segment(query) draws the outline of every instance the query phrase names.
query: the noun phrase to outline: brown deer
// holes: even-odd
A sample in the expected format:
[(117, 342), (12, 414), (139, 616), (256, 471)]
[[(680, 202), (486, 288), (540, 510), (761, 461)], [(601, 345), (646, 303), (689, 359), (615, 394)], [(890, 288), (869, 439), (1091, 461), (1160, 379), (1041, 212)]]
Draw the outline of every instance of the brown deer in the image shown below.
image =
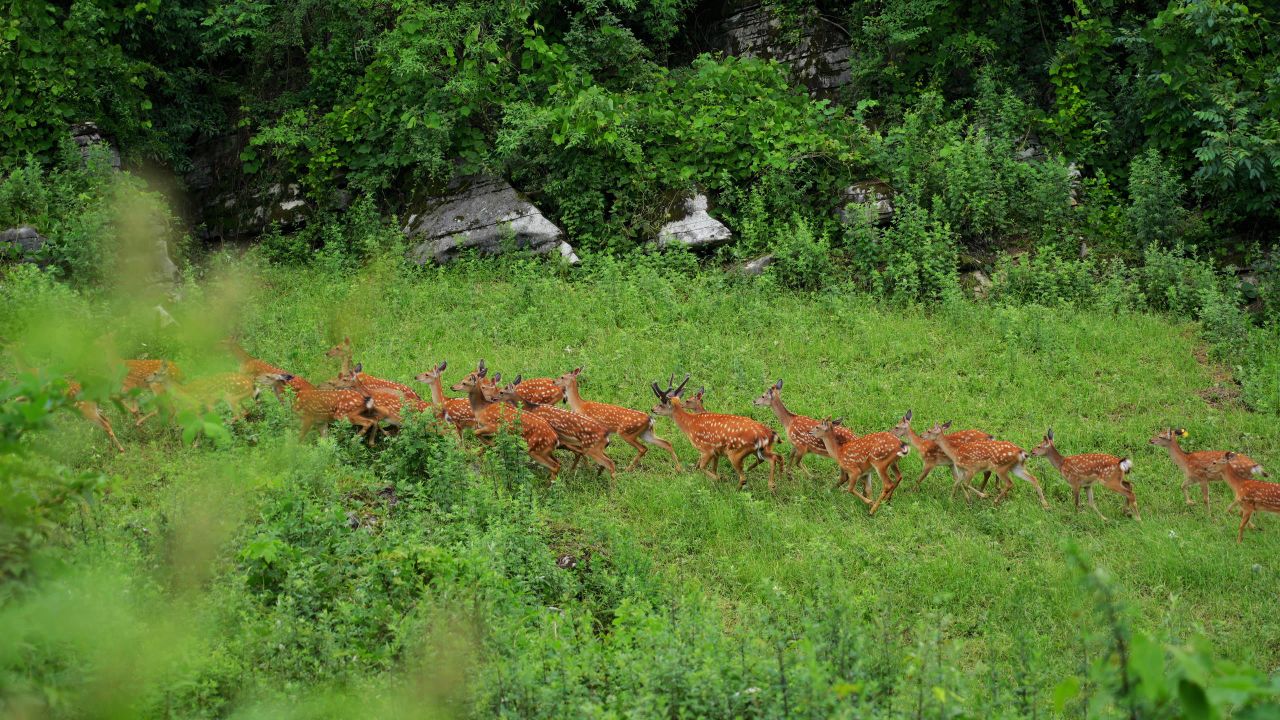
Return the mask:
[(447, 422), (454, 426), (460, 441), (463, 437), (463, 430), (475, 427), (475, 418), (472, 412), (469, 398), (451, 398), (444, 395), (442, 380), (443, 373), (447, 368), (447, 361), (443, 361), (433, 369), (420, 373), (415, 377), (416, 381), (427, 384), (434, 404), (439, 410), (438, 415)]
[(175, 364), (167, 360), (153, 359), (125, 359), (124, 363), (126, 367), (126, 374), (121, 385), (121, 393), (127, 396), (120, 403), (135, 417), (135, 426), (140, 426), (148, 419), (155, 415), (157, 411), (153, 410), (146, 414), (142, 414), (138, 404), (127, 397), (131, 393), (141, 390), (147, 390), (157, 395), (163, 392), (163, 386), (151, 383), (149, 379), (158, 373), (173, 379), (181, 379), (182, 373)]
[(532, 415), (522, 413), (511, 405), (493, 400), (484, 381), (488, 371), (482, 359), (477, 368), (452, 387), (454, 391), (466, 392), (475, 420), (475, 434), (483, 438), (493, 437), (503, 425), (518, 424), (520, 433), (525, 442), (528, 453), (533, 460), (547, 468), (550, 474), (550, 481), (553, 485), (561, 466), (553, 453), (559, 442), (555, 432), (544, 420)]
[(416, 404), (422, 400), (416, 392), (408, 386), (394, 381), (376, 377), (367, 374), (362, 371), (362, 366), (356, 367), (352, 365), (353, 353), (352, 345), (349, 337), (344, 337), (342, 342), (328, 349), (324, 354), (328, 357), (337, 357), (341, 359), (341, 367), (339, 379), (329, 382), (332, 387), (339, 388), (351, 381), (350, 377), (342, 377), (354, 372), (355, 380), (359, 380), (368, 391), (390, 392), (397, 393), (403, 398), (412, 401)]
[(232, 422), (242, 419), (250, 412), (252, 405), (246, 406), (245, 401), (258, 399), (261, 383), (276, 387), (284, 384), (273, 379), (276, 373), (267, 373), (256, 377), (240, 372), (229, 372), (199, 377), (183, 383), (171, 377), (166, 370), (161, 370), (151, 374), (147, 380), (148, 385), (163, 387), (177, 402), (194, 408), (203, 413), (212, 410), (220, 401), (226, 403), (233, 413)]
[[(269, 375), (291, 375), (287, 371), (257, 358), (247, 353), (234, 337), (225, 339), (222, 343), (239, 362), (242, 373), (256, 377), (263, 377)], [(273, 390), (279, 402), (284, 406), (285, 400), (283, 389), (279, 384), (273, 384)]]
[[(807, 475), (811, 474), (802, 465), (803, 456), (810, 453), (839, 460), (836, 456), (831, 455), (822, 439), (811, 432), (819, 423), (813, 418), (792, 413), (784, 405), (781, 394), (784, 380), (780, 379), (752, 402), (755, 406), (770, 406), (784, 430), (785, 436), (792, 446), (790, 457), (790, 465), (803, 471)], [(833, 430), (838, 446), (857, 438), (856, 434), (840, 424), (836, 424)], [(838, 485), (847, 482), (846, 472), (841, 465)]]
[(1133, 465), (1129, 458), (1120, 458), (1109, 454), (1093, 453), (1064, 456), (1055, 448), (1053, 428), (1049, 428), (1040, 444), (1031, 450), (1031, 455), (1046, 458), (1062, 475), (1071, 487), (1076, 513), (1080, 508), (1080, 490), (1085, 489), (1088, 504), (1101, 519), (1106, 520), (1094, 502), (1093, 485), (1101, 485), (1125, 497), (1124, 512), (1140, 520), (1136, 498), (1132, 485), (1126, 478)]
[(553, 405), (562, 401), (565, 396), (565, 391), (557, 385), (553, 378), (526, 378), (515, 389), (520, 402), (538, 405)]
[(683, 469), (671, 443), (655, 435), (654, 418), (647, 413), (600, 402), (584, 401), (580, 395), (578, 381), (582, 366), (555, 379), (555, 384), (563, 390), (568, 404), (573, 412), (589, 416), (603, 424), (611, 433), (615, 433), (627, 443), (636, 449), (637, 454), (625, 469), (629, 471), (638, 466), (648, 449), (645, 444), (653, 445), (667, 451), (678, 471)]
[(739, 478), (739, 490), (746, 487), (746, 478), (742, 465), (746, 456), (755, 454), (770, 463), (769, 490), (776, 491), (775, 475), (780, 459), (772, 449), (779, 437), (772, 430), (751, 418), (715, 413), (692, 414), (684, 410), (680, 396), (689, 378), (687, 376), (678, 388), (662, 391), (655, 381), (651, 386), (660, 403), (652, 409), (655, 414), (671, 418), (700, 453), (697, 467), (714, 480), (719, 480), (718, 472), (705, 466), (720, 455), (726, 456)]
[[(1221, 473), (1210, 471), (1210, 465), (1225, 456), (1227, 451), (1200, 451), (1189, 453), (1183, 451), (1178, 442), (1179, 438), (1187, 437), (1189, 433), (1183, 428), (1165, 428), (1150, 439), (1149, 444), (1166, 447), (1173, 462), (1185, 474), (1182, 489), (1186, 505), (1196, 504), (1187, 489), (1194, 483), (1200, 483), (1202, 490), (1202, 495), (1206, 510), (1210, 511), (1209, 490), (1209, 483), (1223, 478)], [(1234, 454), (1235, 459), (1232, 464), (1238, 469), (1247, 473), (1252, 467), (1260, 467), (1256, 462), (1244, 455)], [(1228, 508), (1235, 506), (1235, 501)]]
[(1280, 483), (1267, 482), (1250, 479), (1257, 476), (1267, 476), (1260, 465), (1241, 455), (1228, 451), (1208, 465), (1207, 470), (1216, 474), (1229, 484), (1242, 511), (1237, 540), (1241, 544), (1246, 526), (1255, 527), (1251, 520), (1253, 513), (1259, 510), (1280, 514)]
[(971, 492), (981, 497), (987, 496), (970, 483), (975, 472), (990, 470), (1001, 480), (1003, 486), (994, 503), (999, 504), (1006, 498), (1014, 484), (1008, 475), (1012, 474), (1029, 482), (1036, 491), (1043, 508), (1047, 510), (1049, 506), (1038, 481), (1025, 465), (1028, 456), (1021, 448), (1010, 442), (993, 440), (954, 444), (947, 439), (945, 432), (950, 426), (951, 421), (934, 426), (921, 436), (925, 439), (935, 441), (952, 462), (955, 481), (952, 492), (953, 498), (957, 487), (965, 490), (967, 500)]
[(374, 399), (353, 389), (334, 390), (322, 390), (303, 378), (286, 373), (267, 373), (268, 378), (286, 384), (296, 392), (296, 398), (292, 408), (303, 420), (299, 439), (305, 439), (312, 428), (319, 424), (321, 436), (326, 434), (328, 425), (335, 420), (342, 419), (359, 428), (359, 434), (367, 438), (378, 421), (367, 414), (374, 410)]
[[(838, 429), (843, 427), (841, 419), (826, 418), (816, 422), (808, 432), (809, 436), (822, 442), (827, 456), (834, 458), (847, 478), (847, 491), (870, 505), (872, 515), (882, 503), (888, 501), (902, 478), (901, 471), (890, 473), (890, 469), (897, 471), (896, 464), (909, 453), (909, 446), (888, 433), (880, 432), (840, 442)], [(881, 493), (873, 503), (870, 496), (870, 479), (872, 474), (878, 474), (882, 481)], [(860, 478), (867, 478), (866, 495), (857, 492), (857, 483)]]
[[(934, 441), (927, 440), (916, 434), (911, 427), (912, 410), (908, 408), (901, 421), (889, 431), (896, 436), (910, 443), (921, 454), (922, 464), (922, 471), (911, 490), (919, 490), (923, 481), (934, 468), (940, 466), (952, 467), (952, 463), (950, 459)], [(971, 429), (947, 433), (947, 439), (954, 445), (975, 441), (994, 440), (994, 436), (981, 430)], [(990, 476), (990, 471), (984, 471), (982, 490)]]
[(367, 375), (363, 374), (361, 364), (357, 363), (355, 366), (341, 372), (335, 380), (331, 381), (329, 389), (350, 389), (372, 398), (373, 406), (369, 414), (375, 419), (376, 423), (371, 432), (374, 438), (379, 431), (385, 431), (382, 424), (397, 429), (403, 425), (403, 414), (405, 409), (409, 408), (419, 413), (431, 412), (432, 404), (415, 396), (410, 397), (384, 384), (371, 385), (366, 382)]
[(533, 404), (522, 400), (519, 393), (521, 379), (518, 375), (515, 381), (494, 396), (494, 401), (510, 403), (521, 407), (526, 416), (532, 415), (545, 421), (555, 433), (559, 444), (575, 454), (569, 473), (574, 471), (582, 457), (588, 457), (599, 465), (598, 472), (607, 470), (613, 484), (617, 465), (605, 452), (608, 443), (609, 429), (603, 424), (589, 416), (548, 405)]

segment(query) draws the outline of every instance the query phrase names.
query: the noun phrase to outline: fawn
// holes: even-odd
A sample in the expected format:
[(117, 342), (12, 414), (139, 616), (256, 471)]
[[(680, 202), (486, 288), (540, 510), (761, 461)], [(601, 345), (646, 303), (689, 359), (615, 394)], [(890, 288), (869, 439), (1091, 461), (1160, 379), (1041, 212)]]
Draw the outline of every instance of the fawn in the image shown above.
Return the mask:
[[(1194, 483), (1200, 483), (1206, 511), (1210, 511), (1209, 482), (1222, 479), (1222, 474), (1210, 471), (1210, 465), (1224, 457), (1227, 451), (1200, 451), (1188, 453), (1181, 449), (1178, 439), (1190, 435), (1184, 428), (1165, 428), (1150, 439), (1149, 444), (1166, 447), (1173, 462), (1185, 474), (1182, 489), (1186, 505), (1195, 504), (1187, 489)], [(1244, 455), (1234, 454), (1232, 465), (1246, 473), (1252, 468), (1261, 468), (1256, 462)], [(1237, 503), (1232, 502), (1228, 510)]]
[(1268, 477), (1260, 465), (1234, 452), (1228, 451), (1208, 465), (1207, 470), (1219, 476), (1229, 484), (1242, 511), (1241, 521), (1238, 532), (1237, 542), (1241, 544), (1246, 526), (1255, 527), (1251, 520), (1252, 514), (1258, 510), (1280, 514), (1280, 484), (1250, 479), (1255, 476)]
[[(234, 337), (230, 337), (221, 342), (235, 358), (239, 361), (242, 372), (255, 377), (263, 377), (269, 375), (291, 375), (287, 371), (257, 358), (247, 353)], [(284, 406), (285, 402), (283, 387), (277, 383), (273, 383), (272, 387), (278, 401)]]
[[(232, 422), (242, 419), (249, 413), (252, 406), (245, 406), (245, 400), (256, 400), (260, 392), (259, 383), (268, 383), (273, 387), (284, 384), (272, 379), (276, 373), (265, 373), (256, 377), (240, 372), (229, 372), (199, 377), (187, 382), (181, 382), (173, 378), (164, 369), (148, 375), (147, 384), (162, 387), (180, 403), (193, 407), (202, 413), (210, 411), (220, 401), (225, 402), (233, 413)], [(172, 420), (173, 410), (171, 406), (169, 415)]]
[(776, 491), (775, 474), (780, 458), (771, 450), (779, 437), (769, 428), (751, 418), (714, 413), (693, 414), (685, 411), (680, 396), (689, 378), (687, 376), (678, 388), (662, 391), (655, 381), (650, 385), (660, 402), (652, 411), (656, 414), (671, 418), (700, 453), (697, 467), (714, 480), (720, 480), (716, 468), (708, 470), (706, 466), (712, 460), (723, 454), (727, 457), (739, 478), (739, 490), (746, 487), (746, 478), (742, 465), (744, 458), (753, 453), (770, 463), (769, 490)]
[(1006, 498), (1013, 485), (1009, 475), (1013, 474), (1029, 482), (1037, 492), (1042, 508), (1047, 510), (1049, 506), (1038, 481), (1025, 465), (1028, 456), (1021, 448), (1010, 442), (991, 440), (954, 444), (949, 441), (944, 433), (950, 427), (951, 421), (935, 425), (921, 436), (925, 439), (935, 441), (951, 461), (955, 478), (952, 493), (953, 498), (957, 487), (965, 491), (967, 501), (972, 493), (982, 497), (987, 496), (971, 484), (972, 477), (977, 471), (989, 470), (1001, 480), (1003, 486), (995, 501), (997, 505)]
[[(393, 381), (376, 377), (363, 373), (361, 365), (352, 367), (353, 353), (352, 345), (349, 337), (344, 337), (342, 342), (328, 349), (324, 354), (328, 357), (337, 357), (341, 359), (341, 366), (339, 378), (329, 383), (333, 388), (339, 388), (350, 383), (352, 379), (358, 380), (368, 391), (375, 391), (396, 393), (403, 398), (419, 404), (422, 400), (415, 391), (406, 385)], [(348, 376), (354, 372), (354, 378)]]
[(310, 430), (318, 424), (322, 436), (326, 434), (328, 425), (335, 420), (344, 419), (359, 429), (359, 434), (367, 438), (377, 421), (365, 414), (374, 411), (374, 398), (351, 389), (335, 390), (322, 390), (303, 378), (286, 373), (265, 373), (269, 379), (286, 384), (295, 390), (296, 397), (293, 407), (294, 411), (301, 416), (302, 426), (299, 439), (305, 439)]
[(518, 375), (513, 382), (495, 395), (494, 400), (521, 406), (525, 415), (532, 415), (545, 421), (556, 434), (559, 444), (574, 453), (575, 457), (569, 473), (574, 471), (583, 456), (590, 458), (599, 466), (598, 473), (607, 470), (612, 484), (614, 480), (616, 465), (605, 453), (610, 432), (606, 426), (589, 416), (546, 405), (530, 403), (520, 398), (519, 388), (523, 383)]
[[(927, 440), (916, 434), (911, 427), (912, 410), (908, 409), (899, 423), (888, 432), (908, 442), (920, 453), (923, 465), (921, 473), (911, 490), (919, 490), (923, 481), (934, 468), (940, 466), (952, 467), (951, 460), (934, 441)], [(980, 430), (972, 429), (947, 433), (947, 439), (954, 445), (975, 441), (994, 440), (994, 436)], [(990, 471), (983, 471), (983, 489), (990, 476)]]
[(1125, 497), (1124, 512), (1140, 520), (1136, 498), (1132, 485), (1126, 478), (1132, 467), (1132, 460), (1107, 454), (1092, 453), (1063, 456), (1055, 447), (1053, 429), (1049, 428), (1040, 444), (1031, 450), (1031, 455), (1046, 458), (1062, 475), (1071, 487), (1076, 513), (1080, 508), (1080, 490), (1085, 488), (1088, 504), (1101, 519), (1106, 520), (1094, 502), (1093, 488), (1095, 484), (1104, 486)]
[[(807, 434), (823, 443), (826, 454), (836, 460), (847, 479), (847, 491), (872, 506), (870, 511), (873, 515), (880, 505), (890, 499), (902, 477), (895, 464), (909, 453), (910, 447), (899, 439), (885, 432), (879, 432), (841, 442), (838, 429), (842, 427), (842, 419), (825, 418), (813, 426)], [(873, 502), (870, 496), (870, 476), (877, 473), (882, 481), (882, 489), (878, 498)], [(858, 480), (866, 477), (866, 495), (857, 491)]]
[[(780, 379), (753, 401), (753, 405), (770, 407), (783, 428), (787, 439), (793, 447), (790, 456), (790, 465), (803, 471), (807, 475), (811, 474), (802, 465), (803, 457), (809, 453), (838, 460), (837, 456), (831, 454), (826, 447), (823, 440), (810, 432), (819, 424), (813, 418), (792, 413), (784, 406), (781, 394), (784, 380)], [(837, 447), (859, 437), (842, 425), (836, 424), (834, 428)], [(838, 484), (845, 484), (847, 473), (841, 465)]]
[(481, 437), (490, 437), (498, 432), (501, 426), (516, 423), (531, 458), (548, 469), (550, 476), (550, 484), (554, 484), (561, 466), (553, 454), (558, 442), (555, 431), (541, 418), (528, 414), (523, 414), (510, 405), (494, 401), (490, 396), (491, 389), (484, 381), (488, 371), (482, 359), (477, 368), (451, 387), (455, 391), (466, 392), (475, 421), (475, 433)]
[(115, 434), (112, 425), (97, 403), (89, 400), (79, 399), (82, 392), (82, 387), (78, 382), (68, 379), (65, 395), (73, 404), (77, 411), (86, 419), (102, 428), (118, 451), (122, 454), (125, 450)]
[(625, 472), (637, 467), (648, 450), (647, 443), (663, 449), (670, 455), (678, 472), (683, 469), (671, 443), (657, 436), (654, 430), (654, 419), (650, 414), (606, 403), (585, 401), (580, 396), (578, 380), (583, 367), (578, 367), (554, 380), (555, 384), (563, 390), (568, 404), (573, 412), (589, 416), (604, 425), (611, 433), (615, 433), (636, 450), (637, 454), (625, 469)]
[[(126, 372), (121, 388), (121, 393), (126, 395), (139, 390), (148, 390), (157, 396), (164, 391), (164, 385), (148, 382), (156, 373), (172, 379), (181, 379), (182, 373), (175, 364), (166, 360), (154, 360), (128, 359), (124, 361)], [(144, 415), (136, 402), (121, 398), (121, 404), (135, 417), (135, 426), (140, 426), (148, 419), (156, 414), (156, 409)]]

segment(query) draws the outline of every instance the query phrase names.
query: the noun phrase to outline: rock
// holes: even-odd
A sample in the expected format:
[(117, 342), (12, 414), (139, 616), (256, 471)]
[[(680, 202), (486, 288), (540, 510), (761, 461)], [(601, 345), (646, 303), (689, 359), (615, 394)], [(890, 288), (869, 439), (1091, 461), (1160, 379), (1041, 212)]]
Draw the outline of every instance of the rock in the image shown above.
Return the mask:
[(94, 146), (102, 146), (106, 148), (109, 165), (115, 170), (119, 170), (121, 166), (119, 151), (105, 139), (94, 122), (83, 122), (74, 124), (69, 128), (72, 139), (80, 149), (83, 161), (87, 163)]
[(45, 238), (32, 226), (21, 226), (0, 231), (0, 259), (6, 259), (13, 258), (28, 262), (33, 262), (37, 260), (45, 242)]
[(485, 254), (499, 254), (508, 249), (526, 250), (538, 254), (557, 253), (572, 265), (580, 261), (573, 248), (564, 240), (563, 231), (550, 221), (522, 194), (501, 178), (492, 176), (469, 176), (456, 179), (449, 185), (444, 196), (426, 198), (411, 205), (407, 221), (401, 231), (417, 243), (409, 253), (411, 258), (421, 264), (431, 261), (442, 264), (451, 261), (463, 250), (472, 249)]
[(154, 242), (152, 258), (154, 271), (152, 277), (153, 283), (173, 285), (181, 279), (179, 269), (170, 256), (167, 242), (163, 239), (158, 239)]
[(764, 255), (754, 259), (740, 264), (736, 269), (741, 273), (750, 276), (757, 276), (762, 274), (767, 267), (773, 263), (775, 259), (773, 255)]
[(265, 179), (256, 175), (245, 175), (240, 157), (244, 144), (243, 138), (233, 135), (215, 138), (192, 150), (192, 169), (183, 178), (190, 194), (194, 224), (198, 225), (201, 239), (207, 241), (221, 241), (247, 239), (261, 235), (273, 222), (286, 231), (304, 226), (314, 209), (297, 183)]
[(703, 194), (699, 194), (685, 200), (683, 206), (684, 216), (663, 225), (658, 234), (657, 243), (661, 248), (671, 243), (678, 243), (693, 249), (714, 248), (729, 242), (733, 237), (730, 229), (708, 214), (708, 198)]
[(841, 221), (850, 222), (847, 210), (849, 205), (856, 204), (865, 208), (866, 220), (873, 224), (884, 226), (891, 222), (894, 212), (892, 188), (884, 180), (872, 179), (857, 182), (845, 188), (839, 213)]
[(735, 56), (776, 60), (790, 66), (792, 78), (807, 87), (812, 95), (829, 97), (851, 81), (850, 62), (851, 50), (846, 37), (838, 25), (824, 18), (815, 10), (801, 11), (799, 40), (794, 42), (766, 4), (752, 4), (721, 20), (712, 30), (711, 48)]
[(977, 270), (966, 274), (966, 276), (972, 284), (972, 288), (975, 298), (983, 299), (988, 296), (992, 286), (992, 282), (988, 275), (982, 270)]

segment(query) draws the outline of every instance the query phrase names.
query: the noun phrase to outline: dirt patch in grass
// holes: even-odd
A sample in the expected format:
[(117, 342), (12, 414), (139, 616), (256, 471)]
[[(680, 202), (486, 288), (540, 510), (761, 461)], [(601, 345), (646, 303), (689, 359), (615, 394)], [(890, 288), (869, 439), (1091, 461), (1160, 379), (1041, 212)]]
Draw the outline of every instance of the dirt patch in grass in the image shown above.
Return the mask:
[(1193, 354), (1197, 362), (1208, 370), (1213, 380), (1213, 385), (1196, 391), (1197, 395), (1209, 406), (1218, 410), (1242, 408), (1240, 385), (1226, 366), (1215, 362), (1210, 357), (1208, 347), (1201, 343), (1193, 347)]

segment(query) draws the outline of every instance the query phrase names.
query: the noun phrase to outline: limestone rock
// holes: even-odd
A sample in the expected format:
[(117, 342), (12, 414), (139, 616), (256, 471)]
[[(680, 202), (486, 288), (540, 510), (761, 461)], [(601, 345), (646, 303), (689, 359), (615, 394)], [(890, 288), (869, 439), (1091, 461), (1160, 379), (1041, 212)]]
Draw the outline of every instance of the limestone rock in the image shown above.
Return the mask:
[(761, 275), (769, 265), (773, 263), (775, 259), (773, 255), (767, 254), (740, 264), (737, 268), (742, 274), (753, 276)]
[(454, 180), (442, 196), (430, 197), (413, 203), (402, 231), (417, 244), (410, 251), (410, 257), (421, 264), (431, 261), (442, 264), (451, 261), (463, 250), (472, 249), (485, 254), (499, 254), (509, 249), (527, 250), (536, 254), (557, 253), (571, 265), (580, 261), (573, 248), (564, 239), (564, 232), (543, 215), (540, 210), (502, 178), (491, 176), (468, 176)]
[(105, 139), (94, 122), (82, 122), (71, 125), (70, 132), (72, 139), (80, 149), (83, 161), (87, 163), (94, 146), (102, 146), (106, 148), (109, 165), (115, 170), (119, 170), (121, 166), (121, 160), (118, 150)]
[(37, 259), (46, 239), (32, 226), (20, 226), (0, 231), (0, 259), (18, 259), (26, 261), (33, 261)]
[(867, 214), (866, 219), (873, 224), (884, 226), (889, 224), (894, 214), (893, 191), (886, 181), (875, 179), (860, 181), (843, 189), (843, 199), (839, 213), (842, 221), (849, 222), (849, 217), (846, 209), (849, 204), (865, 206)]
[(712, 30), (712, 48), (734, 56), (777, 60), (790, 66), (793, 79), (806, 86), (812, 95), (828, 97), (851, 81), (850, 62), (851, 50), (847, 39), (838, 26), (811, 10), (800, 19), (802, 24), (798, 42), (792, 42), (779, 21), (765, 4), (752, 4), (723, 19)]
[(707, 213), (708, 200), (705, 194), (698, 194), (686, 200), (683, 205), (683, 216), (669, 222), (660, 229), (657, 240), (658, 245), (664, 247), (671, 243), (678, 243), (693, 249), (714, 248), (729, 242), (732, 238), (731, 230)]

